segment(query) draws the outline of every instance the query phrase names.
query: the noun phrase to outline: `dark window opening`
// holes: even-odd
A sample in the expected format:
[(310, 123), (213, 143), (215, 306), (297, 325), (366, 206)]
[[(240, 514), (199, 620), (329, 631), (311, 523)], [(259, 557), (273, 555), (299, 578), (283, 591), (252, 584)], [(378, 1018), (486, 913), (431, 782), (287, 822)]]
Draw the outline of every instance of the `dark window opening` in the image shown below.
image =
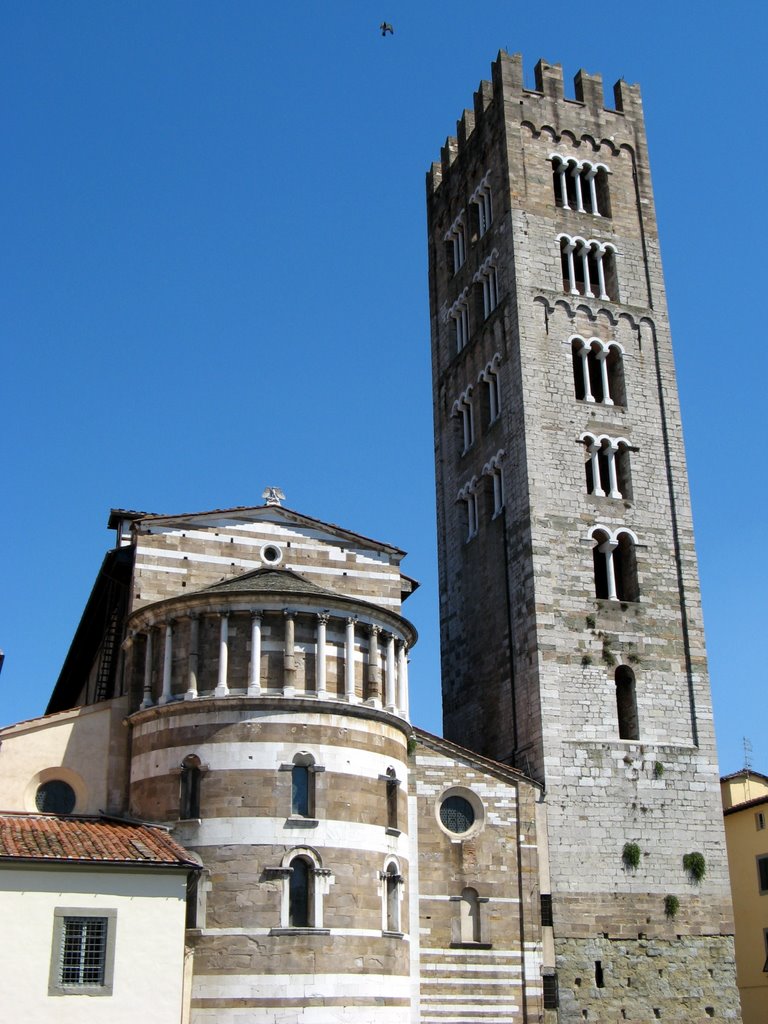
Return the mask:
[(291, 814), (306, 817), (311, 817), (310, 809), (311, 805), (310, 795), (311, 783), (310, 771), (308, 765), (294, 764), (291, 771), (292, 792), (291, 799)]
[(615, 673), (616, 695), (619, 735), (621, 739), (635, 740), (639, 739), (639, 726), (637, 710), (635, 676), (631, 669), (626, 666), (619, 666)]
[(759, 878), (760, 893), (764, 893), (768, 892), (768, 856), (762, 856), (757, 859)]
[(540, 901), (541, 923), (542, 926), (553, 927), (553, 922), (552, 898), (551, 894), (540, 894)]
[(69, 814), (74, 810), (76, 802), (76, 795), (74, 789), (67, 783), (62, 780), (51, 779), (38, 786), (35, 797), (36, 809), (42, 813)]
[(638, 586), (635, 547), (631, 537), (626, 533), (620, 533), (617, 538), (618, 545), (613, 555), (617, 597), (619, 601), (632, 602), (637, 601), (639, 597), (639, 591)]
[(200, 815), (200, 786), (201, 780), (200, 759), (195, 755), (189, 755), (182, 761), (180, 781), (180, 807), (179, 814), (181, 819), (198, 819)]
[(393, 767), (387, 770), (386, 794), (387, 808), (387, 828), (398, 829), (398, 792), (399, 786)]
[(397, 865), (390, 863), (387, 868), (386, 875), (386, 910), (387, 930), (393, 932), (399, 932), (400, 928), (399, 913), (399, 875)]
[(289, 926), (294, 927), (312, 927), (311, 908), (311, 903), (313, 872), (312, 865), (306, 858), (298, 857), (291, 862), (291, 873), (289, 885)]
[(595, 545), (592, 552), (593, 556), (593, 561), (596, 597), (599, 599), (605, 599), (609, 598), (608, 576), (605, 552), (599, 551), (600, 547), (606, 538), (604, 534), (598, 533), (595, 537)]
[(186, 903), (185, 928), (196, 928), (198, 921), (198, 894), (199, 872), (192, 872), (187, 876), (186, 893)]
[(596, 987), (601, 988), (605, 987), (604, 980), (604, 974), (602, 965), (601, 961), (595, 961), (595, 981)]
[(543, 999), (544, 1009), (556, 1009), (559, 1007), (558, 984), (557, 974), (546, 974), (542, 976), (543, 986)]

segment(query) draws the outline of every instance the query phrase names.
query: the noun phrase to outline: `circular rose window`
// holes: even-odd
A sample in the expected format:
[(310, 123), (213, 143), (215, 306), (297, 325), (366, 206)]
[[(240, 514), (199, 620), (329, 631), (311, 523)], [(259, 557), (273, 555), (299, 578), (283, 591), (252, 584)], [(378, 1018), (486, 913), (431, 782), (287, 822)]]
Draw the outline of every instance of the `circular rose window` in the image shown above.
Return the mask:
[(282, 551), (279, 546), (272, 544), (268, 544), (261, 548), (260, 554), (262, 561), (269, 565), (278, 565), (282, 560)]
[(62, 780), (51, 779), (38, 786), (35, 797), (35, 803), (38, 810), (44, 813), (69, 814), (74, 810), (76, 802), (76, 795), (74, 789), (67, 783)]
[(471, 803), (463, 797), (458, 795), (448, 796), (441, 804), (439, 813), (441, 823), (449, 832), (459, 835), (470, 831), (475, 822), (475, 813)]

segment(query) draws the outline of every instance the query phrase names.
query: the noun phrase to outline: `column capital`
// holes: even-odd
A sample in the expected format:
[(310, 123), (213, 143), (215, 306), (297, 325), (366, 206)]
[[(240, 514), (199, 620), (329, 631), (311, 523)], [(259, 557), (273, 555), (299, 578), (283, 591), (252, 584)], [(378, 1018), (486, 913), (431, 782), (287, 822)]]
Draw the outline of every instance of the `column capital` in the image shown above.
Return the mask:
[(316, 616), (319, 623), (327, 624), (330, 618), (330, 613), (325, 610), (321, 612), (318, 612)]

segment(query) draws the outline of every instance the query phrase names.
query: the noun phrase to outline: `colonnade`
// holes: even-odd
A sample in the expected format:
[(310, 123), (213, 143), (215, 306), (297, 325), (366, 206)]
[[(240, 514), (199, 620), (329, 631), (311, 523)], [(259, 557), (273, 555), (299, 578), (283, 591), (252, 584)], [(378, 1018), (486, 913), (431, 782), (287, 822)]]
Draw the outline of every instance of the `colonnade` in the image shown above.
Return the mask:
[[(166, 704), (177, 699), (194, 700), (201, 696), (226, 697), (230, 695), (257, 697), (264, 695), (311, 696), (321, 700), (340, 700), (349, 703), (363, 702), (408, 717), (408, 665), (406, 641), (391, 630), (374, 623), (362, 623), (354, 616), (335, 616), (326, 610), (315, 613), (294, 610), (235, 612), (226, 609), (218, 612), (189, 612), (138, 630), (130, 640), (134, 643), (141, 634), (145, 637), (142, 708)], [(200, 620), (203, 615), (214, 615), (218, 620), (218, 668), (215, 688), (206, 692), (200, 690)], [(232, 678), (230, 667), (230, 618), (236, 614), (239, 618), (250, 615), (250, 655), (246, 679)], [(299, 678), (296, 637), (296, 621), (299, 616), (314, 618), (314, 642), (315, 670), (314, 689), (306, 689)], [(328, 627), (331, 620), (343, 622), (343, 670), (343, 693), (328, 691), (328, 653), (337, 647), (328, 642)], [(283, 620), (281, 672), (268, 674), (262, 662), (264, 617), (268, 615), (273, 623)], [(187, 630), (185, 691), (179, 692), (179, 679), (174, 677), (174, 638), (183, 622)], [(162, 644), (162, 667), (159, 687), (155, 685), (156, 644)], [(356, 665), (362, 663), (362, 695), (358, 693)], [(160, 691), (155, 702), (154, 691)]]

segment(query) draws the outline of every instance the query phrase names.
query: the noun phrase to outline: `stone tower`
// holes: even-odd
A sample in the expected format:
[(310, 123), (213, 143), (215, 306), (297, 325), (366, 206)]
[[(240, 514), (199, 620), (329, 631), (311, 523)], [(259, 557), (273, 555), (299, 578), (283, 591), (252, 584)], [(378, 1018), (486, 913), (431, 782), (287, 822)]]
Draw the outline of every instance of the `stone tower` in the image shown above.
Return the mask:
[[(577, 72), (574, 99), (565, 99), (561, 66), (537, 63), (534, 89), (524, 88), (521, 57), (501, 54), (428, 175), (428, 222), (445, 736), (517, 767), (544, 783), (554, 946), (546, 951), (547, 1005), (564, 1021), (737, 1019), (730, 904), (711, 706), (684, 452), (640, 92), (623, 81), (616, 83), (612, 108), (606, 107), (600, 77)], [(698, 881), (690, 867), (700, 862), (702, 854), (707, 874)]]

